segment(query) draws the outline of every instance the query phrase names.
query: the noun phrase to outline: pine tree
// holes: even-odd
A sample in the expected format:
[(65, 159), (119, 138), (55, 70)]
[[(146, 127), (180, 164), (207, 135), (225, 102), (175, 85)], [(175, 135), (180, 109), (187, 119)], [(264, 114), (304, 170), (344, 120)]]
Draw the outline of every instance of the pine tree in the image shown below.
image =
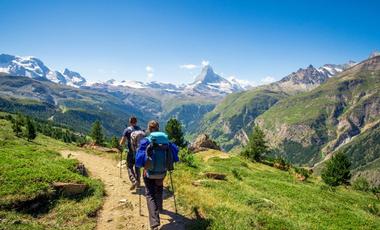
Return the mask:
[(29, 117), (27, 117), (26, 122), (26, 136), (28, 141), (30, 141), (36, 138), (36, 130), (35, 126)]
[(255, 126), (252, 133), (249, 137), (249, 140), (247, 145), (241, 154), (246, 157), (250, 159), (258, 162), (261, 161), (262, 155), (266, 153), (268, 153), (269, 149), (265, 140), (265, 135), (263, 131), (258, 127), (260, 126)]
[(178, 146), (181, 147), (186, 147), (186, 143), (184, 138), (182, 130), (182, 126), (180, 122), (176, 119), (175, 118), (171, 118), (167, 123), (165, 130), (168, 135), (169, 139)]
[(13, 121), (12, 127), (13, 131), (17, 137), (21, 137), (22, 133), (22, 127), (21, 129), (22, 125), (23, 121), (22, 121), (23, 119), (21, 115), (19, 113)]
[(118, 148), (119, 146), (119, 142), (116, 136), (112, 136), (110, 143), (111, 147), (114, 148)]
[(321, 176), (324, 182), (329, 185), (332, 186), (337, 186), (348, 182), (351, 177), (349, 167), (350, 169), (351, 163), (347, 156), (342, 153), (343, 152), (339, 152), (329, 160), (327, 161), (326, 166), (323, 170)]
[(92, 128), (90, 135), (97, 145), (102, 145), (104, 141), (104, 137), (101, 124), (98, 120), (93, 123)]

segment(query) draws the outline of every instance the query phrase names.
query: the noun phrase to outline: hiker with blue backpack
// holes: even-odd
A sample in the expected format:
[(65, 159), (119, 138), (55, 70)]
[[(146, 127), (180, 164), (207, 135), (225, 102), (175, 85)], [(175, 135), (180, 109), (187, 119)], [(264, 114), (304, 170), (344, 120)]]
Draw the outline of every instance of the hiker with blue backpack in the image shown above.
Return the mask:
[(139, 187), (140, 185), (140, 168), (135, 165), (135, 157), (138, 146), (139, 141), (144, 137), (145, 137), (145, 133), (137, 124), (137, 118), (133, 115), (129, 120), (129, 125), (124, 131), (122, 137), (120, 141), (120, 146), (124, 146), (124, 145), (127, 141), (127, 151), (128, 151), (126, 159), (127, 165), (128, 175), (130, 180), (132, 184), (130, 188), (130, 190), (134, 190), (134, 189)]
[(157, 229), (160, 225), (160, 220), (159, 213), (163, 211), (163, 182), (167, 172), (172, 173), (174, 162), (179, 162), (178, 155), (178, 147), (169, 141), (167, 134), (163, 132), (159, 132), (159, 123), (153, 120), (148, 123), (148, 129), (149, 135), (141, 140), (136, 155), (136, 167), (144, 167), (143, 174), (143, 178), (146, 189), (146, 197), (149, 215), (149, 220), (151, 229)]

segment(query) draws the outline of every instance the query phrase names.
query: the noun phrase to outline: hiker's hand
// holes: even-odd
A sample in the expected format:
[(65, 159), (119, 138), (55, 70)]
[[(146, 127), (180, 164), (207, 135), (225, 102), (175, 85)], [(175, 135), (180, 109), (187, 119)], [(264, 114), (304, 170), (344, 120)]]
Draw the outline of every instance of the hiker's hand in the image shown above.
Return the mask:
[(123, 147), (120, 145), (118, 145), (117, 148), (121, 154), (123, 151)]

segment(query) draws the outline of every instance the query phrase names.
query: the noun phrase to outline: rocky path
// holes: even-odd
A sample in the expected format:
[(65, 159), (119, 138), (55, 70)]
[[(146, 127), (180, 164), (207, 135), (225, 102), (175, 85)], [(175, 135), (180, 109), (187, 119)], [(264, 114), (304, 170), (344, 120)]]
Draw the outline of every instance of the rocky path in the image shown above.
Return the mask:
[[(91, 177), (99, 179), (104, 182), (106, 194), (103, 206), (98, 215), (97, 228), (95, 228), (100, 230), (104, 229), (108, 230), (119, 229), (149, 229), (147, 208), (144, 193), (144, 188), (142, 188), (141, 197), (142, 215), (139, 214), (139, 192), (129, 190), (131, 185), (128, 179), (127, 173), (124, 168), (122, 172), (122, 178), (119, 177), (119, 169), (117, 166), (117, 162), (113, 160), (79, 151), (64, 150), (60, 153), (65, 157), (75, 158), (82, 162), (88, 170)], [(174, 213), (173, 198), (170, 197), (164, 201), (165, 214), (160, 214), (161, 220), (161, 229), (172, 229), (179, 230), (184, 229), (186, 218)]]

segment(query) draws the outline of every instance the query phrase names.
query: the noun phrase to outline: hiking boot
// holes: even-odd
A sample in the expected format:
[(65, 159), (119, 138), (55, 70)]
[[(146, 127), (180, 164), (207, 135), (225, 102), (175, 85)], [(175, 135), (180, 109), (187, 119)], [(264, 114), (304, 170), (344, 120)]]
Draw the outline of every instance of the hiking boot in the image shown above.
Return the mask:
[(151, 227), (151, 230), (159, 230), (159, 226), (153, 226), (155, 227)]
[(130, 190), (135, 190), (136, 186), (136, 183), (135, 183), (131, 185)]

